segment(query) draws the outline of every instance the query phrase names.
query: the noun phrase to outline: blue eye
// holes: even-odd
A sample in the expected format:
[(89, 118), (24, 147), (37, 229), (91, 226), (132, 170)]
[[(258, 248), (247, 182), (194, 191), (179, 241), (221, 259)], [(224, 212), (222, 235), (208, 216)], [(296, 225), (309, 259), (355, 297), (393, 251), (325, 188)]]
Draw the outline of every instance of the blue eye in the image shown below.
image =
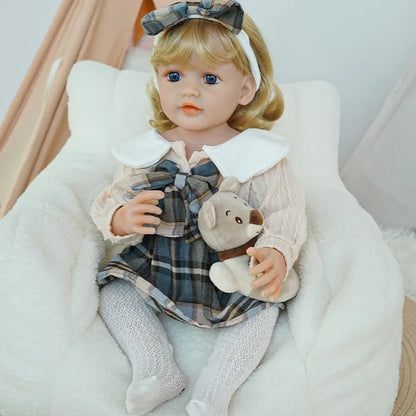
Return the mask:
[(174, 82), (178, 82), (181, 78), (179, 72), (173, 71), (171, 72), (169, 72), (167, 76), (169, 80), (169, 81)]
[(218, 77), (216, 75), (210, 74), (206, 74), (205, 77), (205, 82), (208, 84), (214, 84), (218, 83)]

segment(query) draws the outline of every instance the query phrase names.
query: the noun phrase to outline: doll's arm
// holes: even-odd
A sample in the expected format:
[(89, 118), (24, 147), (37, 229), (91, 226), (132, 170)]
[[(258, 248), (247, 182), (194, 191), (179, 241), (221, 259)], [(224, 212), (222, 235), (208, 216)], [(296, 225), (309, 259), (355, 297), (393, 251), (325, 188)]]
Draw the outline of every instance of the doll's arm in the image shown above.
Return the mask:
[(306, 224), (305, 199), (302, 187), (294, 175), (288, 163), (287, 159), (283, 159), (276, 165), (262, 175), (253, 178), (252, 188), (257, 199), (260, 203), (259, 210), (262, 214), (264, 218), (264, 228), (257, 241), (256, 247), (272, 247), (282, 253), (286, 263), (286, 273), (290, 270), (298, 256), (300, 249), (306, 238)]
[(133, 172), (132, 168), (124, 167), (121, 173), (112, 184), (106, 187), (95, 199), (92, 205), (90, 213), (92, 218), (98, 229), (102, 233), (105, 240), (108, 240), (114, 244), (138, 244), (144, 236), (136, 233), (127, 234), (122, 236), (113, 232), (112, 224), (115, 213), (123, 206), (130, 201), (130, 198), (128, 197), (131, 185), (131, 177)]
[(300, 248), (306, 237), (306, 228), (305, 201), (302, 189), (290, 169), (285, 158), (274, 167), (258, 177), (253, 178), (252, 189), (252, 197), (258, 201), (259, 209), (264, 218), (264, 228), (257, 241), (255, 247), (247, 250), (247, 254), (253, 257), (253, 265), (248, 273), (257, 277), (252, 283), (252, 288), (261, 288), (262, 297), (270, 297), (273, 302), (284, 290), (282, 284), (287, 278), (290, 270), (299, 253)]

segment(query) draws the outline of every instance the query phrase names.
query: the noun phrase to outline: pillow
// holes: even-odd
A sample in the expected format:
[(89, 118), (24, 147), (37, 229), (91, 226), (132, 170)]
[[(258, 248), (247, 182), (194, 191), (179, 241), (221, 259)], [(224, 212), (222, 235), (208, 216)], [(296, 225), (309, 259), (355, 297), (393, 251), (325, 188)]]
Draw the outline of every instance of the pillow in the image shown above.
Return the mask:
[[(68, 80), (68, 92), (70, 101), (68, 118), (72, 136), (78, 138), (83, 137), (89, 141), (93, 138), (97, 139), (101, 146), (130, 138), (150, 128), (148, 121), (151, 117), (150, 101), (146, 94), (146, 83), (150, 77), (150, 73), (132, 70), (119, 70), (94, 61), (82, 61), (75, 64)], [(301, 177), (307, 177), (311, 175), (338, 176), (338, 146), (340, 106), (338, 93), (332, 84), (322, 81), (312, 81), (279, 85), (283, 93), (285, 101), (285, 111), (273, 130), (293, 141), (294, 147), (289, 156), (295, 171)], [(101, 76), (97, 78), (97, 70)]]

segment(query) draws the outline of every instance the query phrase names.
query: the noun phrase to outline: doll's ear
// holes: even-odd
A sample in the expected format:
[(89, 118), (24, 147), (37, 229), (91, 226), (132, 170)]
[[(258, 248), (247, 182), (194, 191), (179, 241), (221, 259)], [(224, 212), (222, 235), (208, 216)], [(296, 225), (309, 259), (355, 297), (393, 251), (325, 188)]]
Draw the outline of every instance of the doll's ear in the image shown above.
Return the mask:
[(204, 202), (199, 214), (198, 219), (198, 220), (201, 223), (203, 220), (203, 224), (207, 229), (211, 230), (215, 227), (216, 223), (216, 215), (215, 210), (213, 202), (212, 204), (209, 200)]
[(242, 85), (241, 94), (239, 102), (240, 105), (246, 105), (250, 103), (254, 98), (256, 91), (256, 85), (254, 77), (251, 75), (247, 75), (245, 76), (244, 76)]

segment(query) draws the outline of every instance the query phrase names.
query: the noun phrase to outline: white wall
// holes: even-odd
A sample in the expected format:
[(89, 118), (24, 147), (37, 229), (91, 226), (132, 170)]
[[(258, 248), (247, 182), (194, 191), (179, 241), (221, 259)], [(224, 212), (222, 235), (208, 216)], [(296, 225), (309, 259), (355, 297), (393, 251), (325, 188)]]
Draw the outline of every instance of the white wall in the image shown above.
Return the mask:
[(62, 0), (0, 0), (0, 49), (1, 53), (0, 78), (0, 121), (2, 121), (23, 80), (27, 70), (36, 54)]
[(262, 21), (261, 27), (272, 54), (277, 80), (286, 82), (321, 79), (334, 83), (341, 95), (342, 115), (341, 124), (340, 165), (344, 164), (371, 124), (397, 80), (411, 63), (416, 53), (416, 0), (285, 0), (240, 0), (256, 22)]
[[(340, 92), (342, 107), (340, 158), (341, 166), (345, 163), (359, 141), (366, 132), (398, 78), (411, 62), (416, 51), (416, 0), (285, 0), (240, 0), (243, 6), (260, 26), (268, 43), (275, 66), (276, 75), (279, 82), (289, 82), (316, 79), (323, 79), (332, 82)], [(0, 0), (0, 46), (2, 61), (0, 68), (0, 120), (2, 120), (48, 28), (61, 0)]]

